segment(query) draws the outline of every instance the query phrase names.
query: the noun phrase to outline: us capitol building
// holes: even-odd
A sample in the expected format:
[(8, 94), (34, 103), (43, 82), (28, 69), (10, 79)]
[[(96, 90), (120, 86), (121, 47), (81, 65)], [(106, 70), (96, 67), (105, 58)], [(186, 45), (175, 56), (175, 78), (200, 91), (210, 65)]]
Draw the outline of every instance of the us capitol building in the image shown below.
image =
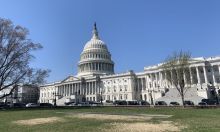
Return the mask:
[[(114, 63), (112, 59), (109, 51), (106, 44), (100, 39), (97, 28), (95, 23), (94, 27), (92, 37), (86, 44), (80, 56), (80, 60), (78, 63), (78, 74), (75, 76), (70, 76), (65, 79), (61, 81), (48, 84), (46, 84), (40, 87), (40, 95), (39, 102), (44, 103), (51, 103), (53, 104), (55, 100), (58, 105), (64, 105), (65, 102), (73, 101), (77, 102), (92, 101), (102, 102), (120, 100), (132, 101), (133, 100), (143, 100), (147, 101), (152, 104), (156, 101), (164, 101), (168, 103), (172, 101), (178, 101), (181, 105), (181, 100), (179, 94), (172, 84), (167, 81), (165, 72), (161, 68), (161, 64), (145, 67), (143, 71), (136, 73), (132, 71), (128, 71), (124, 73), (114, 74)], [(213, 98), (211, 90), (212, 92), (213, 88), (217, 93), (219, 92), (220, 82), (220, 57), (215, 57), (205, 58), (202, 57), (198, 58), (192, 58), (190, 62), (189, 73), (185, 75), (184, 82), (187, 83), (189, 88), (185, 96), (185, 100), (190, 100), (197, 104), (204, 98)]]

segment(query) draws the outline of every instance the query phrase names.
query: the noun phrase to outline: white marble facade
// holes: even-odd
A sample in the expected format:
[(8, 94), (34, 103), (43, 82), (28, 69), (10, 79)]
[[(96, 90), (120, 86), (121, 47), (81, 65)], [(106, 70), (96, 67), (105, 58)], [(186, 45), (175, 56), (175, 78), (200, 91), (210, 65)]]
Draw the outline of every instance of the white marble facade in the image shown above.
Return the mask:
[[(75, 76), (70, 76), (63, 80), (62, 81), (44, 85), (40, 89), (40, 102), (46, 102), (53, 103), (56, 96), (58, 106), (59, 105), (63, 105), (67, 101), (72, 99), (76, 101), (95, 101), (100, 102), (102, 98), (103, 102), (105, 102), (108, 100), (112, 101), (119, 100), (125, 100), (129, 101), (134, 100), (145, 100), (151, 103), (155, 102), (155, 100), (162, 98), (167, 95), (167, 89), (171, 89), (174, 87), (166, 79), (165, 72), (160, 68), (160, 64), (154, 66), (144, 67), (144, 72), (134, 73), (133, 71), (129, 71), (124, 73), (116, 74), (114, 72), (114, 63), (111, 59), (111, 55), (105, 43), (99, 38), (97, 29), (95, 24), (94, 26), (93, 33), (91, 40), (87, 42), (81, 54), (80, 60), (78, 64), (78, 74)], [(185, 75), (185, 81), (187, 84), (186, 86), (193, 89), (197, 92), (190, 95), (192, 96), (198, 96), (204, 98), (210, 98), (210, 89), (213, 88), (218, 92), (220, 85), (220, 57), (216, 57), (204, 58), (194, 58), (191, 60), (188, 72)], [(175, 101), (175, 98), (172, 99)]]

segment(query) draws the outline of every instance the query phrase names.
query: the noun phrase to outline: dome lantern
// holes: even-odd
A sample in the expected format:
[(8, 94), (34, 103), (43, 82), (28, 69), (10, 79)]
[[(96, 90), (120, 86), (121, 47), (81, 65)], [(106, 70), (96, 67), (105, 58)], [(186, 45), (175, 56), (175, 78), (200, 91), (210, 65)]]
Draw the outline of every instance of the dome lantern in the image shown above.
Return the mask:
[(98, 39), (99, 41), (98, 31), (96, 26), (96, 22), (95, 21), (93, 31), (93, 35), (92, 39)]

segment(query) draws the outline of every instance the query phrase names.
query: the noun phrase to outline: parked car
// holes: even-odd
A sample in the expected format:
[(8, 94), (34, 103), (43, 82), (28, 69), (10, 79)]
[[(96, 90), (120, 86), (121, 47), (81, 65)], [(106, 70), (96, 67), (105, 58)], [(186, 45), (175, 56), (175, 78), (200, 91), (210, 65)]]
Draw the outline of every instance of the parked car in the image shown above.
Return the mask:
[(39, 107), (39, 104), (33, 103), (30, 103), (26, 104), (26, 107), (30, 108), (33, 107), (31, 108), (35, 107)]
[(146, 101), (142, 101), (144, 100), (138, 102), (140, 103), (138, 104), (143, 105), (150, 105), (150, 103)]
[(137, 101), (127, 101), (127, 105), (139, 105), (139, 102)]
[(115, 105), (127, 105), (127, 101), (123, 100), (117, 100), (112, 103)]
[(206, 106), (208, 104), (205, 102), (199, 102), (198, 105), (202, 106)]
[(212, 99), (202, 99), (201, 102), (204, 102), (208, 105), (216, 105), (217, 103), (217, 101)]
[(43, 107), (47, 107), (48, 108), (53, 107), (53, 105), (49, 103), (40, 103), (40, 105), (38, 106)]
[(25, 104), (23, 103), (13, 103), (12, 106), (14, 108), (24, 108), (25, 106)]
[(67, 106), (77, 106), (77, 103), (73, 102), (70, 103), (69, 102)]
[(0, 103), (0, 108), (6, 108), (11, 107), (7, 104), (9, 103), (1, 102)]
[(88, 101), (88, 103), (92, 106), (96, 106), (101, 105), (101, 102), (92, 101)]
[(155, 105), (158, 105), (167, 106), (167, 103), (164, 101), (157, 101), (156, 100)]
[(64, 104), (68, 106), (69, 105), (74, 103), (76, 102), (65, 102)]
[(177, 102), (173, 101), (174, 102), (170, 102), (170, 106), (177, 106), (181, 105)]
[(80, 106), (90, 106), (89, 102), (81, 102), (76, 105)]
[(184, 104), (190, 106), (194, 106), (194, 103), (193, 102), (189, 100), (190, 101), (184, 101)]
[(114, 102), (110, 100), (106, 100), (105, 103), (112, 103)]

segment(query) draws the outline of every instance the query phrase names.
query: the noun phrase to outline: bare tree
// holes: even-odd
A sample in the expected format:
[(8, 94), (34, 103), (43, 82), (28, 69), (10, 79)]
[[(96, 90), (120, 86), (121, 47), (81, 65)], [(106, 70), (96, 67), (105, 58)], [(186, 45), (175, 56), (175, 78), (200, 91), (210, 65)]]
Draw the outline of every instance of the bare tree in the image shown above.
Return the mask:
[[(185, 75), (189, 75), (189, 62), (191, 58), (191, 54), (189, 52), (185, 52), (181, 51), (180, 52), (176, 52), (174, 53), (170, 56), (168, 56), (164, 63), (163, 62), (162, 68), (166, 75), (166, 79), (175, 87), (180, 95), (182, 101), (183, 107), (185, 106), (184, 102), (185, 94), (189, 88), (189, 87), (186, 86), (187, 82), (187, 76)], [(190, 81), (187, 83), (190, 84)]]
[(36, 69), (30, 68), (30, 64), (31, 60), (35, 57), (31, 54), (31, 52), (42, 48), (42, 47), (39, 43), (35, 43), (31, 40), (26, 37), (29, 33), (27, 29), (23, 27), (19, 26), (15, 26), (10, 20), (0, 18), (0, 91), (4, 91), (6, 89), (10, 89), (10, 92), (1, 96), (0, 95), (0, 99), (12, 94), (13, 90), (15, 89), (18, 84), (32, 84), (36, 85), (39, 84), (44, 83), (44, 78), (48, 76), (48, 74), (49, 70)]

